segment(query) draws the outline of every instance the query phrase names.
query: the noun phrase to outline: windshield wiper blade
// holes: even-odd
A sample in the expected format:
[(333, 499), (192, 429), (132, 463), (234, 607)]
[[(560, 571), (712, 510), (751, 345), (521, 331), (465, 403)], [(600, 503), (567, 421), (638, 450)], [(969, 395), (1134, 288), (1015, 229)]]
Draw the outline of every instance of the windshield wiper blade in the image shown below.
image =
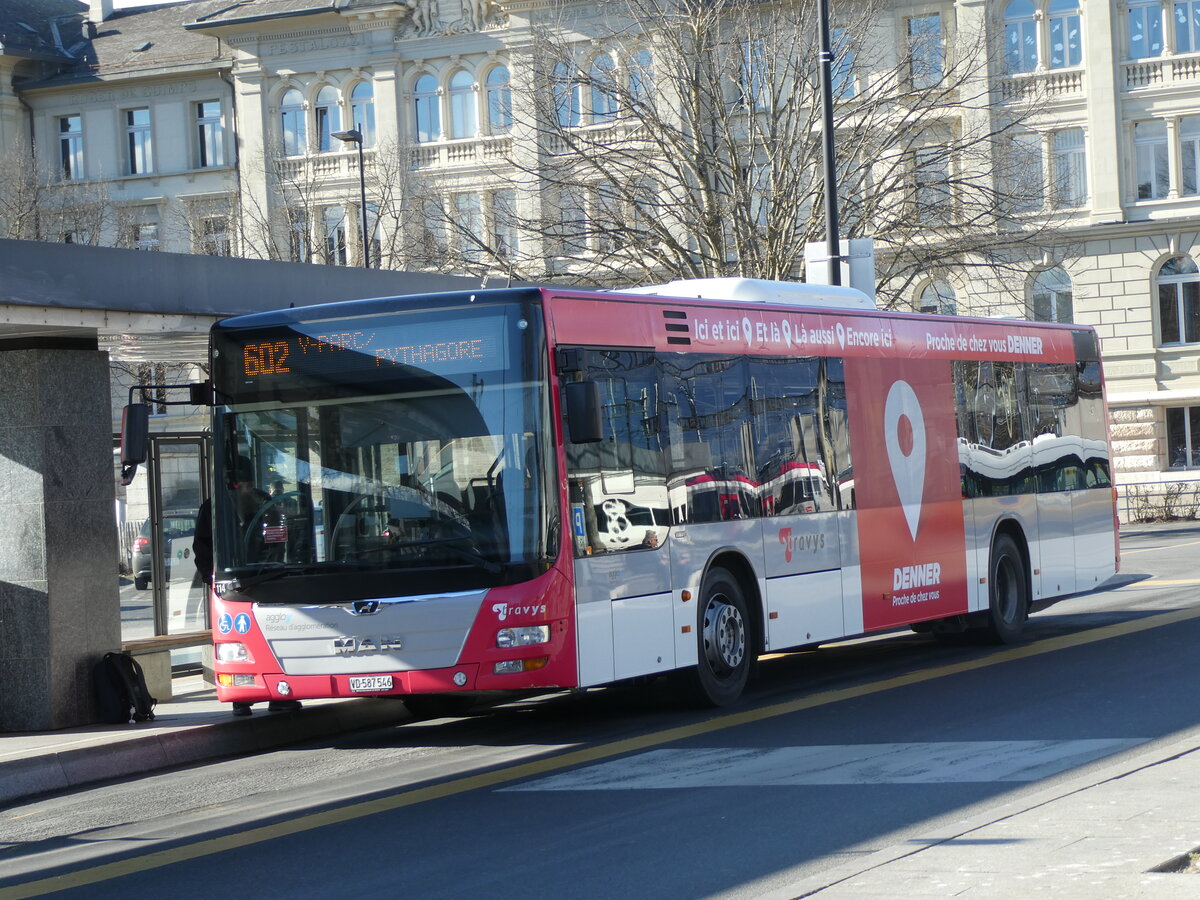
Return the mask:
[(241, 591), (249, 587), (290, 575), (317, 574), (349, 570), (361, 570), (373, 567), (362, 563), (352, 562), (326, 562), (322, 563), (271, 564), (265, 571), (260, 569), (256, 574), (245, 577), (238, 577), (233, 579), (236, 590)]

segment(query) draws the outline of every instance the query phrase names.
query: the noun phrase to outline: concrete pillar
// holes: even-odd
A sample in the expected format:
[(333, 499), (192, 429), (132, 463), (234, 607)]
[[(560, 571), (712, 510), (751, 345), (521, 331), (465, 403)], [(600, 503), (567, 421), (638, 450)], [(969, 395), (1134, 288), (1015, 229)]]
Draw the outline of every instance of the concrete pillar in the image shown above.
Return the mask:
[(92, 681), (92, 666), (106, 650), (119, 649), (120, 633), (108, 356), (95, 349), (74, 349), (34, 338), (33, 349), (8, 349), (0, 343), (0, 688), (0, 732), (44, 730), (69, 727), (95, 721)]

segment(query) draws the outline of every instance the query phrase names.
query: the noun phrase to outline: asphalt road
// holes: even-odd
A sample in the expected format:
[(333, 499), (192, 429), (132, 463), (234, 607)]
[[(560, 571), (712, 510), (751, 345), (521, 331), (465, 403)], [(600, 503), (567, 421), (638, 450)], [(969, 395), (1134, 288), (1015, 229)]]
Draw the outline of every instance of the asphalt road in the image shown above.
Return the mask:
[(1195, 647), (1200, 643), (1199, 528), (1126, 535), (1121, 577), (1104, 591), (1062, 602), (1030, 620), (1026, 641), (1013, 647), (941, 646), (924, 636), (900, 633), (769, 658), (741, 707), (717, 713), (680, 709), (668, 685), (621, 687), (510, 703), (457, 720), (410, 722), (398, 711), (398, 726), (246, 759), (236, 759), (52, 797), (0, 812), (0, 898), (15, 883), (62, 873), (67, 896), (208, 897), (221, 891), (256, 897), (755, 897), (889, 845), (943, 820), (948, 824), (1081, 772), (1198, 723)]

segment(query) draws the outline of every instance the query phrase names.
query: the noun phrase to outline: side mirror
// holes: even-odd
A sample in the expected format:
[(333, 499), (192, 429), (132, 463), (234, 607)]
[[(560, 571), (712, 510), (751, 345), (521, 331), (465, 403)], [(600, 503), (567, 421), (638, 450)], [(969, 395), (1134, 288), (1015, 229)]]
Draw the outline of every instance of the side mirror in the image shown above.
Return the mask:
[(135, 403), (124, 406), (122, 417), (121, 440), (121, 484), (127, 486), (133, 481), (138, 465), (146, 462), (149, 434), (149, 419), (150, 409), (147, 404)]
[(586, 380), (575, 382), (566, 382), (565, 390), (566, 416), (570, 442), (578, 444), (600, 442), (603, 438), (602, 398), (599, 385), (596, 381)]

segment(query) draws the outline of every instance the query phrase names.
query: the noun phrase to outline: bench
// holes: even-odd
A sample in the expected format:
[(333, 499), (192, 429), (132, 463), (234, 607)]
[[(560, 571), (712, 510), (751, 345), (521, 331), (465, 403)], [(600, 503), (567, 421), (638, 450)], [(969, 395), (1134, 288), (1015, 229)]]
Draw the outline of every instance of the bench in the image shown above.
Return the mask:
[(204, 630), (122, 641), (121, 649), (135, 658), (143, 670), (149, 693), (161, 703), (172, 699), (172, 679), (170, 650), (193, 647), (210, 647), (209, 652), (204, 655), (203, 663), (206, 680), (212, 681), (212, 660), (211, 653), (212, 635), (210, 631)]

